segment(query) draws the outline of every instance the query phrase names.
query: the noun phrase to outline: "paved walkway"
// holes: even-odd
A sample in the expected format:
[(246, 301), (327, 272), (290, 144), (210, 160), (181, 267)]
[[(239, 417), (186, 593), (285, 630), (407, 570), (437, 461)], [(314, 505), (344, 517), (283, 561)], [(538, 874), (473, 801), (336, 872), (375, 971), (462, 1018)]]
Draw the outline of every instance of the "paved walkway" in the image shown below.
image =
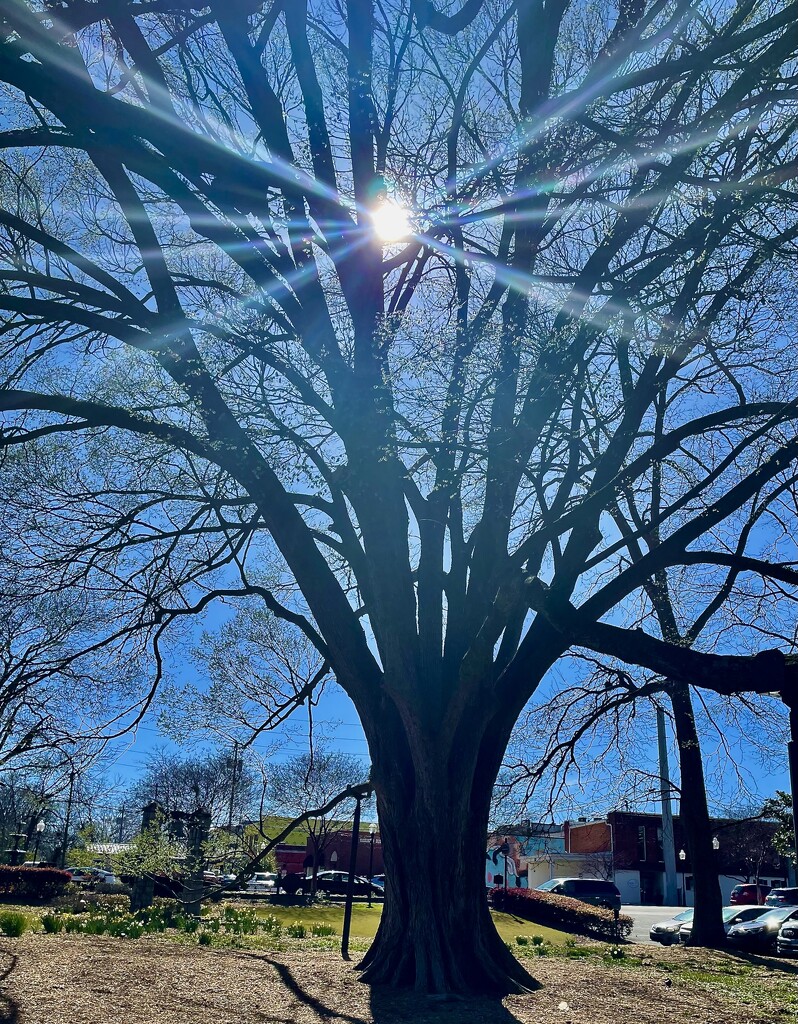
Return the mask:
[(632, 917), (634, 922), (634, 926), (629, 941), (650, 943), (649, 934), (650, 927), (655, 923), (669, 919), (682, 912), (685, 908), (681, 907), (647, 906), (638, 906), (632, 905), (622, 907), (622, 912)]

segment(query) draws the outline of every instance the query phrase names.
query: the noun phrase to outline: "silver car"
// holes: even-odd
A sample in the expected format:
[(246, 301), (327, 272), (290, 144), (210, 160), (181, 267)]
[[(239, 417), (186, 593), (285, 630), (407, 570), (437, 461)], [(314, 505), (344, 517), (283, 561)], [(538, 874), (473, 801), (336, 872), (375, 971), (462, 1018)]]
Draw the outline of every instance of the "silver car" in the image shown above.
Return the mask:
[(249, 892), (274, 892), (276, 886), (277, 874), (270, 872), (258, 872), (246, 881), (246, 887)]
[(784, 956), (798, 954), (798, 919), (792, 918), (782, 925), (776, 940), (776, 949), (777, 955)]
[(692, 922), (694, 912), (693, 908), (690, 908), (668, 920), (659, 922), (652, 926), (649, 933), (651, 941), (658, 942), (666, 946), (671, 945), (679, 941), (679, 931), (683, 924), (688, 924)]
[[(752, 920), (768, 912), (768, 906), (749, 905), (747, 906), (736, 906), (724, 907), (722, 911), (724, 928), (727, 935), (733, 925)], [(692, 921), (681, 926), (679, 932), (679, 940), (683, 943), (689, 942), (692, 930)]]

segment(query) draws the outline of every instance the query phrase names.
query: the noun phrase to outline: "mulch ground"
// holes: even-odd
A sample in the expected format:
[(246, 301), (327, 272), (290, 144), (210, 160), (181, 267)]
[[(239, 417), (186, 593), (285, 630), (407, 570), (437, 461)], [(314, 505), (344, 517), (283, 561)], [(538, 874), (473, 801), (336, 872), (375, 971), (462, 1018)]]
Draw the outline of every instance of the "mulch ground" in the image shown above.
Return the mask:
[[(357, 973), (332, 953), (316, 951), (273, 952), (212, 949), (147, 938), (135, 941), (76, 935), (27, 935), (19, 939), (0, 939), (0, 1024), (245, 1024), (400, 1024), (656, 1024), (775, 1024), (798, 1021), (794, 1011), (756, 999), (754, 1006), (708, 985), (671, 979), (655, 960), (633, 967), (551, 957), (537, 958), (528, 965), (542, 987), (531, 995), (507, 997), (502, 1003), (483, 1000), (436, 1002), (415, 995), (371, 988), (359, 982)], [(786, 963), (781, 970), (762, 969), (761, 984), (766, 992), (770, 977), (798, 988), (798, 977)], [(673, 950), (673, 957), (687, 956), (687, 951)], [(639, 954), (651, 947), (629, 947)]]

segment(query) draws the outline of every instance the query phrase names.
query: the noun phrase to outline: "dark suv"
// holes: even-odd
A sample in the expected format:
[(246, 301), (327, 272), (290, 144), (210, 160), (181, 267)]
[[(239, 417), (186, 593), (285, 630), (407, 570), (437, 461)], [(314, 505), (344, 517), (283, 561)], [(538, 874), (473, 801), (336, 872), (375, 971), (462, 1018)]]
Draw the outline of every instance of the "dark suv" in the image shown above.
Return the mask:
[(798, 888), (794, 887), (788, 888), (773, 888), (768, 894), (765, 900), (765, 905), (770, 906), (783, 906), (798, 905)]
[(589, 878), (555, 878), (537, 887), (537, 890), (570, 897), (590, 904), (611, 909), (621, 909), (621, 898), (619, 890), (612, 882)]

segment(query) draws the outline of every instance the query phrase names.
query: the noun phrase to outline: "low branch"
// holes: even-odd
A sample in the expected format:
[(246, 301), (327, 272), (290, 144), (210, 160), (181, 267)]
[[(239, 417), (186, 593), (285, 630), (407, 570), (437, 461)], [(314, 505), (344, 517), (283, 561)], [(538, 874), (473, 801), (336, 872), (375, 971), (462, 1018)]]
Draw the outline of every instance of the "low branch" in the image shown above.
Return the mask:
[(269, 840), (263, 849), (238, 872), (235, 880), (224, 885), (206, 891), (207, 895), (214, 896), (223, 892), (239, 888), (243, 885), (245, 878), (253, 873), (276, 847), (287, 838), (294, 829), (310, 819), (322, 817), (344, 801), (350, 799), (361, 800), (368, 799), (373, 793), (373, 784), (370, 781), (351, 785), (331, 799), (321, 807), (309, 810), (294, 819), (273, 839)]

